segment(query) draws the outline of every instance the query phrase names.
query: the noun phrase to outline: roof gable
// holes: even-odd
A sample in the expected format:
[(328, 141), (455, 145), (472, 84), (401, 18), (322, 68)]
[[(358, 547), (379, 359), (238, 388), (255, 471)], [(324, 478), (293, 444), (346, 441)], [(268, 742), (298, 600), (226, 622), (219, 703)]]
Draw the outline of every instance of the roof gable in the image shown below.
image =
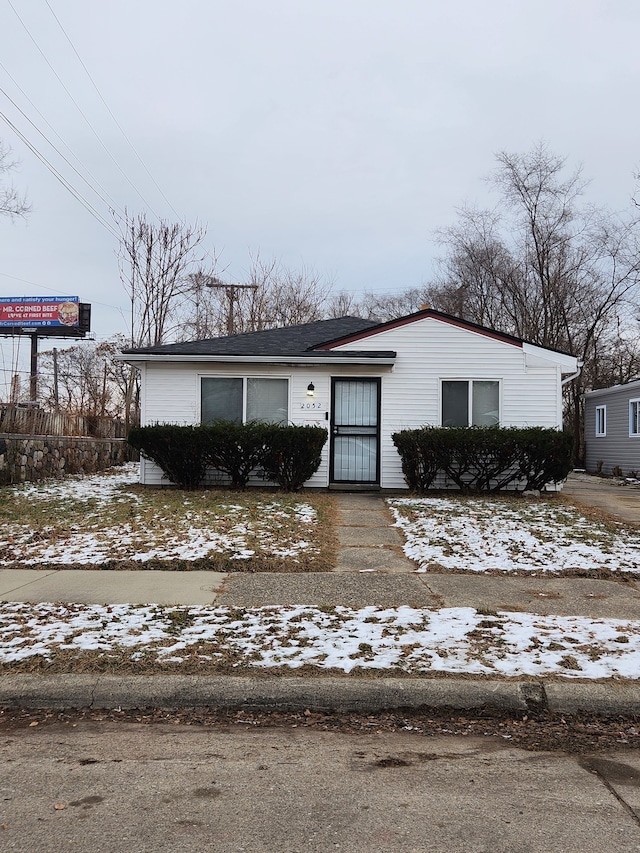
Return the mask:
[(423, 309), (421, 311), (392, 320), (373, 325), (367, 328), (355, 331), (345, 336), (316, 345), (315, 349), (327, 350), (363, 339), (425, 319), (432, 319), (516, 346), (521, 348), (524, 342), (520, 338), (493, 330), (432, 309)]
[(222, 337), (125, 350), (120, 359), (131, 361), (152, 361), (166, 359), (241, 361), (281, 361), (291, 358), (298, 362), (310, 362), (315, 358), (323, 361), (332, 361), (345, 356), (393, 361), (396, 352), (367, 348), (362, 351), (340, 349), (347, 344), (371, 339), (385, 332), (427, 319), (433, 320), (525, 350), (525, 355), (541, 357), (558, 363), (570, 370), (575, 370), (575, 358), (565, 353), (530, 343), (522, 339), (431, 309), (425, 309), (415, 313), (380, 323), (349, 316), (278, 328)]

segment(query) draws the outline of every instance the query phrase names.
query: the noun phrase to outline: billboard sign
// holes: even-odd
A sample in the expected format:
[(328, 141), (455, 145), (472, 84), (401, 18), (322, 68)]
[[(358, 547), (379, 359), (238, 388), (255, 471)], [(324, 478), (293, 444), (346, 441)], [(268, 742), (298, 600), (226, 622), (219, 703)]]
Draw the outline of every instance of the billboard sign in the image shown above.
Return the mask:
[(61, 296), (59, 297), (0, 297), (0, 328), (17, 328), (22, 327), (42, 329), (77, 329), (80, 324), (80, 307), (79, 296)]

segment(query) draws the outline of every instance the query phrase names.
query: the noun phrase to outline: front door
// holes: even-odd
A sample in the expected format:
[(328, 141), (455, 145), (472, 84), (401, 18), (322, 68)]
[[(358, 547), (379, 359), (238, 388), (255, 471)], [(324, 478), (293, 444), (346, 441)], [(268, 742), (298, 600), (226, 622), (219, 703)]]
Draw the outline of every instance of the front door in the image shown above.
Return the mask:
[(379, 431), (380, 411), (380, 379), (332, 379), (331, 459), (330, 480), (335, 483), (380, 484), (380, 435)]

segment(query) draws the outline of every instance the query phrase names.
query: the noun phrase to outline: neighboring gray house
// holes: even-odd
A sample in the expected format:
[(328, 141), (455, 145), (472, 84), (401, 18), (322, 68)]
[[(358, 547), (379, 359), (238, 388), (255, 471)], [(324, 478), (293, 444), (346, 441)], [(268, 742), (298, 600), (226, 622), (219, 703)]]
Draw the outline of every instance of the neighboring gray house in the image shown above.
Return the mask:
[[(406, 489), (399, 455), (391, 438), (395, 431), (427, 425), (482, 425), (562, 427), (562, 384), (577, 374), (577, 360), (573, 356), (553, 351), (430, 309), (379, 324), (359, 318), (347, 317), (220, 338), (128, 350), (121, 357), (141, 370), (141, 424), (164, 423), (195, 424), (219, 418), (319, 425), (330, 431), (320, 467), (307, 485), (322, 488), (352, 485), (386, 489)], [(140, 473), (141, 483), (158, 486), (167, 481), (155, 463), (142, 459)]]
[(640, 378), (624, 384), (585, 393), (585, 467), (588, 472), (605, 474), (620, 473), (625, 476), (635, 476), (640, 473)]

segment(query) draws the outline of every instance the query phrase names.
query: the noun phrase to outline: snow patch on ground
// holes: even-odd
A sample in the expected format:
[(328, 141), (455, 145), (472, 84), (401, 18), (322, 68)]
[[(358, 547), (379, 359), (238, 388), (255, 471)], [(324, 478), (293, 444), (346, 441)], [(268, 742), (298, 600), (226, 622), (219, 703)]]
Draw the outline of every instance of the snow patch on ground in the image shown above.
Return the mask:
[[(169, 516), (169, 510), (160, 506), (157, 492), (136, 492), (132, 487), (138, 483), (138, 464), (134, 463), (122, 468), (90, 476), (75, 476), (16, 487), (11, 490), (16, 496), (34, 502), (50, 501), (61, 505), (60, 518), (65, 519), (64, 507), (76, 502), (88, 505), (81, 524), (71, 525), (64, 531), (45, 527), (36, 531), (26, 524), (5, 524), (0, 532), (0, 565), (98, 565), (127, 560), (142, 564), (155, 560), (180, 560), (190, 562), (216, 554), (227, 554), (230, 560), (247, 561), (259, 552), (261, 556), (298, 561), (302, 554), (314, 554), (319, 550), (313, 541), (313, 529), (318, 522), (316, 510), (302, 500), (286, 507), (276, 500), (270, 501), (256, 500), (258, 511), (251, 514), (243, 504), (203, 505), (201, 498), (205, 492), (184, 499), (182, 514)], [(131, 508), (128, 522), (111, 524), (104, 518), (108, 505), (127, 502)], [(151, 517), (145, 511), (152, 501), (159, 505), (159, 511)], [(292, 533), (286, 530), (292, 519), (297, 529)]]
[(388, 608), (366, 607), (356, 610), (344, 607), (321, 609), (313, 606), (240, 608), (191, 606), (187, 607), (2, 603), (0, 607), (0, 663), (9, 667), (39, 656), (54, 661), (57, 652), (92, 652), (107, 657), (123, 650), (132, 661), (179, 664), (187, 658), (231, 662), (233, 666), (297, 668), (306, 665), (349, 672), (357, 668), (399, 671), (417, 675), (432, 672), (461, 673), (508, 676), (557, 676), (590, 679), (640, 679), (640, 621), (578, 618), (502, 612), (489, 616), (467, 607), (432, 610), (407, 607)]
[(558, 574), (568, 570), (640, 573), (640, 533), (627, 531), (618, 533), (581, 515), (576, 509), (546, 501), (515, 501), (482, 499), (428, 498), (401, 498), (388, 500), (397, 525), (406, 537), (405, 554), (417, 563), (419, 572), (426, 572), (431, 567), (474, 572), (499, 571), (507, 573), (518, 571)]
[(130, 463), (119, 468), (115, 468), (93, 475), (75, 475), (55, 480), (47, 480), (14, 487), (16, 492), (31, 501), (71, 500), (84, 502), (95, 501), (99, 504), (107, 503), (119, 499), (129, 499), (140, 500), (133, 491), (126, 490), (126, 497), (120, 493), (123, 488), (137, 484), (139, 477), (139, 463)]

